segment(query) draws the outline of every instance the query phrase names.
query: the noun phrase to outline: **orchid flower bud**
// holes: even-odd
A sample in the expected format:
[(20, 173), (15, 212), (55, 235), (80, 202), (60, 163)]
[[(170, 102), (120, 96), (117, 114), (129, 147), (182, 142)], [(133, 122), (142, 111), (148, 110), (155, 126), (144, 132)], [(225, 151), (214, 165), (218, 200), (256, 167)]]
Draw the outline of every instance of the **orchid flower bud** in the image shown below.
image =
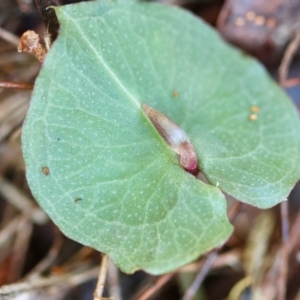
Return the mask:
[(198, 167), (197, 156), (194, 147), (189, 140), (187, 135), (184, 130), (175, 123), (164, 114), (149, 106), (144, 103), (143, 102), (142, 107), (144, 111), (158, 132), (173, 151), (179, 155), (179, 161), (181, 165), (185, 170), (194, 175), (198, 174)]

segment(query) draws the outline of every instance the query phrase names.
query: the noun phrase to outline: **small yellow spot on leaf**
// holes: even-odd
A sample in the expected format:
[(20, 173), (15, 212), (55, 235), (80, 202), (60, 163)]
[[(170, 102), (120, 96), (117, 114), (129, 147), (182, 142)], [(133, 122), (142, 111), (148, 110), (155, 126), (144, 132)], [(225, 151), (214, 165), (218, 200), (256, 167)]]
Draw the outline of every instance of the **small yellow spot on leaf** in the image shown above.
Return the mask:
[(251, 109), (252, 112), (256, 114), (260, 111), (260, 108), (257, 106), (252, 106)]
[(174, 90), (176, 91), (173, 91), (173, 97), (176, 98), (179, 96), (179, 95), (178, 91)]
[(251, 114), (249, 117), (249, 120), (252, 121), (256, 121), (258, 118), (259, 117), (255, 114)]

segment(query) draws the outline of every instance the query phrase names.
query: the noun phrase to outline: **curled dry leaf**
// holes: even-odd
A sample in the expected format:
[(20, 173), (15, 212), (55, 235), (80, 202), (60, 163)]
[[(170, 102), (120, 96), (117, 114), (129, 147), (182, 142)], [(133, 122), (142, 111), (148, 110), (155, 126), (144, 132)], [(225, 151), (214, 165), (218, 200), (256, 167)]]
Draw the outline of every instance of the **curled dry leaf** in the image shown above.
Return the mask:
[(33, 53), (40, 62), (43, 62), (46, 54), (46, 50), (44, 46), (40, 43), (39, 35), (33, 31), (29, 30), (28, 30), (21, 36), (18, 48), (19, 53), (20, 52), (26, 52)]

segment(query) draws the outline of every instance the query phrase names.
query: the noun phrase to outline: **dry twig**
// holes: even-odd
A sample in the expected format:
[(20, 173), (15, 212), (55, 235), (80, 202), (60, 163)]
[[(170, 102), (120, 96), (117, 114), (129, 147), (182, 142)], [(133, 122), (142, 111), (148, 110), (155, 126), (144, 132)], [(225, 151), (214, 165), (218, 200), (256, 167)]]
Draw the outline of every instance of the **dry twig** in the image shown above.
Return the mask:
[(14, 93), (4, 99), (0, 103), (0, 142), (6, 138), (23, 122), (29, 103), (29, 99), (30, 93), (24, 91), (20, 92)]
[[(240, 269), (242, 268), (241, 263), (241, 258), (242, 254), (240, 249), (237, 248), (226, 252), (221, 254), (217, 257), (212, 265), (212, 270), (218, 269), (229, 266), (233, 268), (234, 269)], [(193, 272), (197, 272), (203, 266), (204, 260), (199, 260), (201, 261), (198, 261), (182, 267), (177, 271), (181, 273)]]
[(243, 204), (239, 201), (235, 201), (230, 207), (228, 211), (228, 217), (231, 223), (234, 223), (236, 218), (238, 215)]
[(48, 218), (44, 212), (39, 208), (34, 206), (33, 202), (28, 198), (12, 184), (3, 178), (0, 177), (0, 192), (2, 195), (9, 203), (17, 208), (22, 211), (24, 215), (29, 216), (32, 220), (34, 222), (38, 224), (45, 224), (48, 219)]
[(92, 279), (96, 278), (98, 273), (98, 267), (94, 267), (89, 269), (80, 268), (80, 269), (70, 273), (62, 275), (57, 275), (51, 276), (47, 278), (36, 278), (32, 281), (27, 281), (9, 285), (7, 285), (0, 287), (0, 300), (6, 296), (18, 294), (23, 292), (47, 287), (52, 286), (76, 286), (82, 283)]
[(300, 77), (296, 77), (294, 78), (290, 78), (285, 80), (283, 87), (286, 88), (291, 88), (297, 86), (299, 86), (300, 84)]
[(43, 272), (50, 267), (54, 262), (58, 255), (60, 250), (63, 243), (63, 240), (61, 231), (55, 226), (54, 233), (55, 231), (55, 237), (54, 242), (48, 253), (44, 259), (37, 264), (34, 268), (26, 277), (26, 278), (31, 280), (40, 276), (42, 272)]
[(17, 47), (19, 43), (19, 38), (15, 35), (12, 33), (8, 31), (3, 28), (0, 27), (0, 38), (4, 40), (14, 46)]
[(287, 48), (285, 52), (280, 66), (278, 72), (279, 78), (279, 82), (282, 87), (286, 86), (285, 85), (285, 82), (287, 78), (289, 68), (292, 61), (299, 46), (300, 42), (300, 29), (298, 30), (297, 30), (294, 38), (290, 43)]
[[(286, 293), (286, 287), (288, 268), (288, 260), (289, 248), (288, 241), (289, 231), (288, 204), (286, 200), (281, 203), (282, 238), (281, 253), (281, 263), (279, 276), (278, 283), (278, 289), (277, 300), (284, 300)], [(294, 39), (290, 43), (287, 48), (279, 68), (279, 82), (282, 87), (287, 87), (291, 80), (288, 81), (287, 78), (290, 65), (293, 59), (300, 44), (300, 28), (298, 25), (298, 30), (296, 31)], [(300, 83), (300, 79), (296, 78), (298, 84)], [(295, 78), (291, 83), (295, 84)]]
[(201, 285), (210, 269), (213, 263), (216, 259), (218, 255), (218, 251), (220, 250), (220, 247), (218, 247), (209, 254), (200, 271), (196, 277), (194, 281), (190, 287), (188, 288), (183, 297), (182, 300), (191, 300), (195, 295), (197, 291)]
[(281, 204), (281, 223), (282, 235), (281, 256), (281, 263), (279, 276), (278, 281), (278, 294), (277, 299), (279, 300), (283, 300), (285, 299), (286, 291), (287, 275), (288, 271), (288, 251), (289, 229), (288, 208), (288, 202), (284, 200)]
[(15, 89), (19, 89), (32, 90), (34, 86), (33, 84), (24, 83), (12, 82), (0, 82), (0, 88)]
[(287, 245), (288, 249), (288, 254), (290, 254), (295, 248), (295, 251), (298, 247), (299, 243), (299, 237), (300, 219), (300, 212), (298, 212), (297, 216), (291, 227), (290, 233), (289, 236), (289, 241)]
[(94, 292), (94, 300), (101, 300), (103, 299), (102, 296), (107, 273), (108, 267), (109, 259), (108, 255), (104, 254), (102, 254), (101, 266), (99, 272), (97, 284), (96, 288)]
[(33, 225), (28, 218), (29, 217), (23, 215), (17, 227), (15, 238), (11, 251), (11, 257), (8, 276), (7, 277), (7, 282), (10, 283), (17, 281), (21, 276), (26, 257), (27, 251), (29, 244), (33, 228)]
[(121, 294), (121, 292), (119, 280), (119, 273), (118, 268), (114, 265), (112, 261), (110, 259), (108, 267), (108, 275), (109, 291), (111, 297), (115, 300), (120, 300), (122, 299)]
[(170, 273), (168, 273), (159, 277), (154, 283), (152, 283), (150, 287), (146, 287), (148, 288), (138, 296), (136, 297), (134, 297), (134, 299), (139, 300), (147, 300), (154, 296), (166, 283), (170, 281), (176, 273), (174, 272)]
[(23, 216), (17, 216), (12, 220), (3, 228), (1, 229), (0, 234), (0, 248), (1, 250), (3, 246), (4, 248), (4, 245), (8, 243), (8, 242), (12, 237), (15, 233), (20, 223), (23, 218)]

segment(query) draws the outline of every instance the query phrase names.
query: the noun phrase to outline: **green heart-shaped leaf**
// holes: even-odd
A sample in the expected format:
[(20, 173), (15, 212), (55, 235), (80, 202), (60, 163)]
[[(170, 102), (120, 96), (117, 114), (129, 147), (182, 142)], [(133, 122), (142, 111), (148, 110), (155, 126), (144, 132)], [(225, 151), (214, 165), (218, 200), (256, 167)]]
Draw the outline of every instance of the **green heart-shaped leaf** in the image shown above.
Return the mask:
[[(142, 268), (154, 274), (166, 272), (189, 262), (226, 239), (232, 230), (227, 220), (225, 199), (219, 188), (201, 182), (183, 170), (176, 155), (162, 139), (141, 108), (143, 102), (166, 114), (186, 131), (196, 149), (201, 169), (211, 183), (243, 201), (262, 207), (271, 206), (284, 199), (300, 175), (300, 170), (295, 162), (300, 158), (299, 123), (297, 114), (291, 103), (269, 78), (259, 64), (226, 45), (213, 30), (196, 18), (180, 9), (146, 3), (102, 1), (78, 4), (56, 8), (61, 27), (61, 33), (48, 55), (36, 83), (31, 105), (23, 131), (23, 149), (27, 170), (27, 178), (33, 194), (45, 210), (65, 234), (82, 243), (108, 253), (124, 271), (129, 272)], [(258, 107), (257, 120), (248, 120), (253, 106)]]

